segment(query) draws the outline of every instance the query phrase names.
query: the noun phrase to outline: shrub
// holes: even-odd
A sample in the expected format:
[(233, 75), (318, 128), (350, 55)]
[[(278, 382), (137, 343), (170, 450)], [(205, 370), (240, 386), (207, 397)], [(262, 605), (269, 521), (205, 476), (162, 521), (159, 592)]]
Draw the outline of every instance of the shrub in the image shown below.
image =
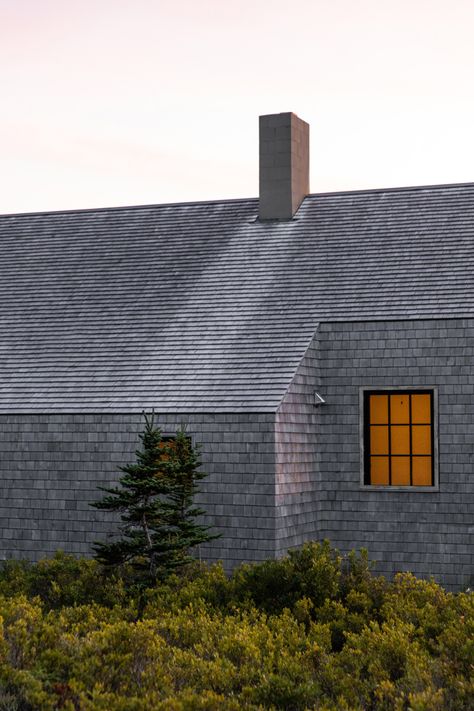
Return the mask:
[(341, 557), (338, 552), (331, 548), (329, 542), (320, 543), (307, 543), (300, 548), (290, 551), (287, 556), (279, 560), (271, 560), (255, 565), (241, 565), (231, 578), (232, 594), (236, 602), (249, 601), (260, 609), (270, 613), (277, 613), (286, 608), (292, 609), (299, 599), (308, 598), (314, 607), (320, 606), (327, 598), (332, 599), (338, 596), (341, 574)]
[(406, 573), (389, 582), (371, 575), (365, 553), (343, 558), (326, 544), (310, 544), (280, 560), (240, 568), (229, 579), (220, 566), (195, 565), (148, 590), (142, 619), (137, 619), (136, 601), (124, 593), (125, 583), (105, 577), (95, 561), (78, 561), (62, 554), (37, 565), (7, 563), (0, 577), (0, 711), (227, 711), (304, 710), (338, 711), (470, 711), (474, 694), (474, 595), (466, 593), (449, 594), (432, 581), (421, 581)]
[(0, 568), (0, 594), (8, 596), (23, 594), (29, 597), (38, 596), (47, 608), (54, 609), (69, 605), (85, 604), (93, 602), (104, 605), (124, 604), (127, 597), (124, 577), (114, 573), (108, 574), (95, 560), (75, 557), (59, 550), (52, 558), (45, 558), (34, 564), (24, 560), (12, 560), (3, 562)]

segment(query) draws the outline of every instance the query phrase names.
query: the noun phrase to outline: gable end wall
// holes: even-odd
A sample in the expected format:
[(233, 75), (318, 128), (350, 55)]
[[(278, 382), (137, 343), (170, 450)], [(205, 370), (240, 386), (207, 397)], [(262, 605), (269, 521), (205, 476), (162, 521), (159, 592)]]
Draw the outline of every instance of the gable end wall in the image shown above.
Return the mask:
[[(328, 538), (343, 551), (365, 546), (376, 563), (376, 571), (390, 576), (399, 571), (410, 570), (422, 578), (431, 576), (448, 588), (458, 589), (471, 584), (474, 571), (474, 319), (444, 319), (438, 320), (321, 324), (318, 333), (321, 369), (321, 393), (328, 403), (322, 408), (318, 436), (322, 495), (319, 519), (321, 538)], [(439, 468), (439, 491), (375, 490), (360, 485), (360, 436), (359, 393), (361, 387), (405, 387), (437, 387), (438, 393)]]

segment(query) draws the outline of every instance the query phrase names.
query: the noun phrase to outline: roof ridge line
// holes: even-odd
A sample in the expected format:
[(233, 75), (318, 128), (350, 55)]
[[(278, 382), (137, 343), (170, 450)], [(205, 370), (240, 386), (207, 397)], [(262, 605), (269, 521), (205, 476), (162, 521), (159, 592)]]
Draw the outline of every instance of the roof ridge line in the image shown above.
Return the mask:
[[(0, 213), (0, 218), (22, 217), (29, 216), (52, 215), (86, 213), (111, 212), (126, 210), (139, 210), (143, 209), (192, 206), (200, 206), (214, 204), (243, 203), (258, 202), (259, 197), (249, 197), (247, 198), (228, 198), (160, 203), (155, 203), (101, 207), (45, 210), (5, 213)], [(349, 190), (330, 191), (310, 193), (303, 198), (325, 197), (340, 195), (348, 195), (411, 191), (426, 190), (442, 190), (466, 187), (474, 187), (474, 182), (465, 182), (461, 183), (454, 183), (419, 185), (381, 188), (364, 188)]]
[(124, 210), (133, 210), (182, 206), (230, 203), (242, 203), (258, 201), (257, 197), (251, 198), (231, 198), (204, 200), (175, 202), (163, 203), (155, 203), (132, 205), (122, 205), (103, 207), (62, 209), (52, 210), (42, 210), (27, 212), (0, 213), (0, 218), (7, 217), (17, 217), (41, 215), (83, 213), (110, 212)]
[(415, 185), (380, 188), (365, 188), (349, 190), (332, 191), (311, 193), (305, 196), (306, 198), (346, 194), (373, 193), (400, 192), (406, 191), (427, 190), (467, 187), (474, 187), (474, 181), (470, 182), (454, 183)]

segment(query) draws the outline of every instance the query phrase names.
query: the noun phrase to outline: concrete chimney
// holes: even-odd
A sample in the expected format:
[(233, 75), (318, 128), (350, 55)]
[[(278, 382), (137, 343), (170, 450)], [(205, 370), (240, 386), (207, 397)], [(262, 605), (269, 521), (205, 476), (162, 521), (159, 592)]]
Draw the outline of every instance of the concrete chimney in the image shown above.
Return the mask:
[(288, 220), (293, 217), (305, 196), (309, 193), (309, 125), (292, 113), (284, 113), (259, 116), (259, 220)]

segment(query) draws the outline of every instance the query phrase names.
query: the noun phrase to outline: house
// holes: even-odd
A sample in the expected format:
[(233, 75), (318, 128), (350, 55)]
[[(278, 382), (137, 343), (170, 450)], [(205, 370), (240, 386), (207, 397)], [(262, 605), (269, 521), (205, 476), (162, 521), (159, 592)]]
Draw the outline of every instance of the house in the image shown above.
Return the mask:
[(220, 537), (199, 552), (209, 560), (223, 559), (227, 567), (280, 555), (307, 540), (328, 538), (343, 551), (365, 546), (382, 574), (408, 569), (421, 576), (432, 576), (452, 590), (469, 584), (473, 571), (474, 426), (474, 184), (308, 194), (309, 128), (291, 113), (260, 117), (260, 197), (246, 199), (1, 216), (0, 503), (1, 557), (36, 557), (61, 549), (83, 555), (111, 529), (107, 515), (88, 506), (99, 494), (96, 487), (117, 480), (117, 466), (132, 461), (145, 411), (155, 410), (165, 435), (184, 423), (192, 439), (200, 443), (206, 472), (199, 500)]

